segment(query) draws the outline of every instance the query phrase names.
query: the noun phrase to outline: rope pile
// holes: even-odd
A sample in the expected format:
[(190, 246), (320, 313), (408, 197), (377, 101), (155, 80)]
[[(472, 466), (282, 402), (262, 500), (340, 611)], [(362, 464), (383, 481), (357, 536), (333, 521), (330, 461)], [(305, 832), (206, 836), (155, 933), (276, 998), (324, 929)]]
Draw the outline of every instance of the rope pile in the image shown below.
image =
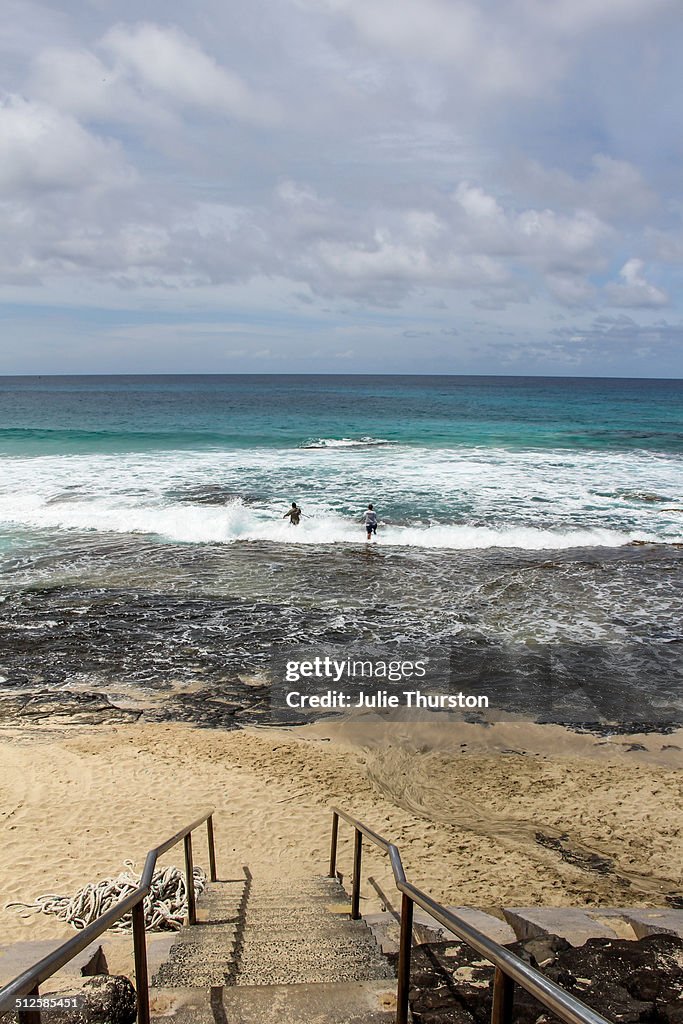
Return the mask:
[[(81, 930), (94, 921), (136, 889), (140, 883), (140, 876), (133, 875), (134, 863), (126, 860), (123, 865), (128, 869), (117, 877), (104, 879), (96, 883), (88, 883), (73, 896), (50, 893), (39, 896), (33, 903), (14, 902), (6, 904), (6, 908), (15, 907), (56, 916), (60, 920), (70, 924), (77, 930)], [(184, 873), (175, 866), (154, 871), (149, 894), (144, 899), (145, 927), (147, 931), (179, 931), (187, 913), (187, 897)], [(206, 873), (196, 866), (193, 871), (195, 895), (200, 895), (206, 885)], [(116, 931), (130, 931), (132, 927), (132, 910), (111, 927)]]

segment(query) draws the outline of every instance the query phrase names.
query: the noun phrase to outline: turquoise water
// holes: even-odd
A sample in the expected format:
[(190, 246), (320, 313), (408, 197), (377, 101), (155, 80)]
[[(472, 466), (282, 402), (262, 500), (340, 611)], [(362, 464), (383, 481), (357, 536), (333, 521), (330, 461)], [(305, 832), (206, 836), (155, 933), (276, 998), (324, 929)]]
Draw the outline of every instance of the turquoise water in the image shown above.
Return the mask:
[(433, 447), (567, 448), (575, 450), (683, 452), (683, 381), (484, 377), (199, 376), (195, 377), (142, 377), (0, 378), (0, 450), (6, 454), (19, 453), (149, 450), (224, 447), (233, 448), (297, 446), (321, 439), (376, 437), (396, 443)]

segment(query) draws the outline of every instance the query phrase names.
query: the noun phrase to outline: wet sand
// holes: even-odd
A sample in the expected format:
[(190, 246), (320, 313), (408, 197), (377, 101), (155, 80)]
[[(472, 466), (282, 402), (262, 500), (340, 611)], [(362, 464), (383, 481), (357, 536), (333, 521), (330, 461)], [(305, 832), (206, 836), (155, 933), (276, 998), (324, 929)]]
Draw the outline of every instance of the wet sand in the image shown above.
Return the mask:
[[(239, 877), (245, 864), (254, 875), (300, 875), (327, 870), (331, 805), (338, 804), (399, 845), (409, 878), (445, 903), (486, 907), (505, 905), (662, 905), (683, 886), (683, 730), (667, 735), (598, 737), (557, 727), (511, 722), (486, 726), (449, 722), (442, 716), (408, 724), (368, 715), (357, 721), (329, 720), (295, 730), (221, 731), (174, 723), (84, 727), (4, 728), (0, 733), (0, 802), (4, 856), (0, 861), (1, 921), (5, 942), (72, 934), (52, 918), (5, 908), (6, 900), (31, 900), (45, 892), (71, 893), (87, 882), (118, 873), (129, 858), (141, 868), (146, 851), (209, 806), (214, 806), (220, 877)], [(387, 862), (377, 850), (366, 849), (362, 909), (378, 908), (382, 892), (395, 897)], [(351, 866), (350, 829), (342, 827), (338, 866), (348, 878)], [(196, 841), (195, 863), (207, 867), (204, 835)], [(175, 848), (163, 862), (182, 864), (182, 848)]]

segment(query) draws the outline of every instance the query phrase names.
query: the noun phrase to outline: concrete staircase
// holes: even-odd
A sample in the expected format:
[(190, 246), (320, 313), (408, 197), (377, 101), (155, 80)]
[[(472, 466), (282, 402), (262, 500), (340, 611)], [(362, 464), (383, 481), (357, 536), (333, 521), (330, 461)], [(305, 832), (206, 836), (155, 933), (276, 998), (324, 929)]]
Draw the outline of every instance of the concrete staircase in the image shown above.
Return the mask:
[(350, 900), (337, 880), (326, 878), (301, 879), (289, 884), (253, 879), (249, 874), (244, 879), (211, 883), (198, 903), (198, 923), (179, 932), (166, 960), (154, 975), (150, 996), (153, 1017), (177, 1024), (300, 1024), (389, 1024), (395, 1017), (395, 979), (391, 968), (365, 923), (349, 920)]
[[(350, 899), (338, 881), (320, 877), (276, 883), (251, 878), (247, 871), (242, 879), (211, 884), (198, 902), (198, 923), (177, 933), (151, 933), (147, 935), (148, 962), (153, 984), (150, 994), (154, 1024), (289, 1024), (388, 1024), (395, 1019), (396, 982), (384, 953), (395, 957), (400, 940), (397, 908), (366, 915), (363, 921), (350, 921)], [(635, 940), (652, 934), (683, 938), (683, 908), (525, 907), (479, 909), (455, 906), (448, 908), (500, 944), (559, 937), (579, 948), (590, 938)], [(41, 994), (77, 994), (88, 977), (102, 973), (133, 975), (131, 934), (106, 933), (41, 987)], [(443, 956), (451, 972), (455, 961), (451, 952), (434, 954), (434, 945), (456, 939), (418, 907), (413, 918), (414, 980), (423, 976), (425, 963)], [(0, 945), (0, 984), (5, 984), (57, 947), (58, 939)], [(431, 980), (447, 1020), (448, 1001), (442, 1002), (438, 980)], [(54, 1024), (69, 1024), (68, 1011), (61, 1022), (55, 1012)]]

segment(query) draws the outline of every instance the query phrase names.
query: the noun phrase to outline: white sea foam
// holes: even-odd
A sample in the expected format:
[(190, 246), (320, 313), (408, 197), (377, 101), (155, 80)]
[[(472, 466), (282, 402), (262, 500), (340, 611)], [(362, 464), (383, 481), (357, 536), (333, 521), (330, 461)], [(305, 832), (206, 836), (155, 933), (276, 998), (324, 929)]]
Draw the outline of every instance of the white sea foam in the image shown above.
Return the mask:
[[(305, 520), (296, 528), (262, 510), (256, 510), (238, 501), (224, 507), (111, 508), (99, 501), (76, 506), (70, 505), (59, 510), (54, 505), (3, 514), (6, 521), (42, 528), (157, 535), (171, 541), (193, 543), (231, 543), (239, 541), (268, 541), (280, 543), (314, 545), (365, 542), (365, 531), (361, 524), (335, 516), (321, 514)], [(656, 541), (654, 536), (645, 537), (609, 529), (544, 530), (531, 527), (496, 528), (461, 525), (436, 525), (420, 527), (381, 525), (378, 534), (371, 543), (381, 546), (401, 546), (427, 548), (464, 549), (499, 547), (534, 550), (597, 546), (619, 546), (636, 539)]]
[(313, 449), (366, 448), (376, 446), (386, 446), (396, 443), (386, 439), (375, 438), (368, 436), (364, 436), (359, 438), (322, 438), (308, 441), (300, 446), (303, 449)]
[[(511, 452), (500, 450), (432, 450), (393, 446), (383, 449), (331, 450), (324, 460), (311, 459), (306, 451), (261, 449), (225, 452), (175, 452), (116, 455), (79, 455), (4, 459), (0, 487), (0, 522), (19, 528), (146, 534), (184, 543), (232, 543), (242, 541), (268, 541), (290, 544), (357, 544), (366, 541), (360, 517), (369, 499), (375, 501), (381, 521), (377, 545), (453, 549), (511, 547), (535, 550), (593, 546), (619, 546), (635, 540), (683, 543), (683, 514), (656, 510), (680, 505), (681, 459), (635, 453)], [(281, 517), (293, 498), (303, 505), (307, 517), (295, 528)], [(202, 504), (192, 496), (201, 487), (226, 493), (226, 505)], [(249, 501), (235, 500), (234, 494), (249, 495)], [(662, 499), (643, 501), (642, 494)]]

